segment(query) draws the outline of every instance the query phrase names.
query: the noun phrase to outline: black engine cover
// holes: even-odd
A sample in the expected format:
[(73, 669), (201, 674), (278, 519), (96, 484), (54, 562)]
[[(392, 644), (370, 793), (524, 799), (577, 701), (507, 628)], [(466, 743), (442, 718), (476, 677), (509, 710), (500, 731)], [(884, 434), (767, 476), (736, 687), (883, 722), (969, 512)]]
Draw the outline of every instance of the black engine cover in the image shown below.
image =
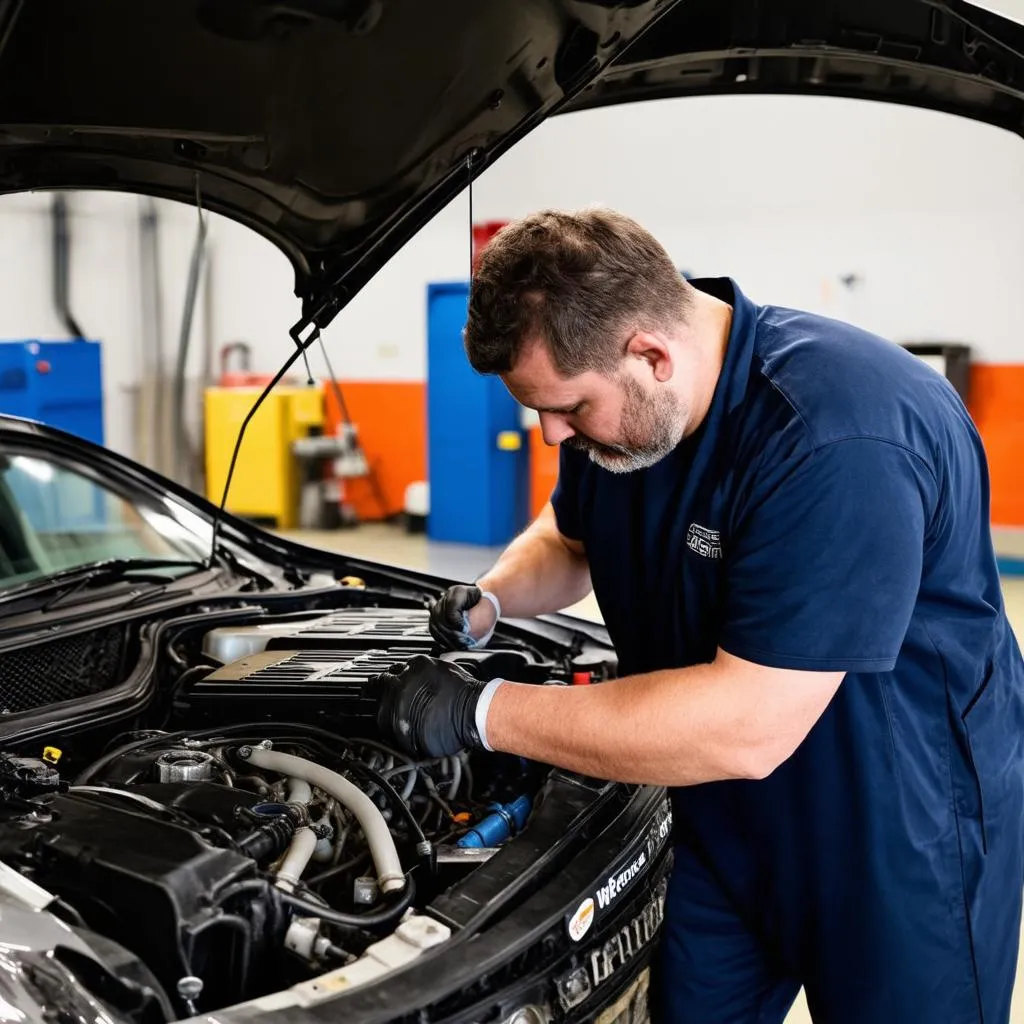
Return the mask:
[(55, 797), (47, 805), (51, 820), (34, 823), (30, 827), (0, 826), (0, 857), (73, 906), (90, 928), (118, 942), (154, 968), (162, 984), (173, 993), (177, 980), (195, 969), (188, 956), (189, 931), (216, 914), (207, 900), (212, 890), (255, 874), (255, 863), (239, 853), (209, 845), (185, 825), (162, 819), (160, 812), (121, 796), (72, 791)]

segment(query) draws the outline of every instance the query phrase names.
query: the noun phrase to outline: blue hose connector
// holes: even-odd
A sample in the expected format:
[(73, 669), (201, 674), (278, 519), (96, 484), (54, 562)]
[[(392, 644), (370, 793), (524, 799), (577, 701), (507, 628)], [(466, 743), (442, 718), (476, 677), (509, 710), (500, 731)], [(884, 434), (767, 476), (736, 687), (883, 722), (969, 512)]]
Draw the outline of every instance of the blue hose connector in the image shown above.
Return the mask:
[(500, 845), (522, 830), (530, 813), (532, 802), (529, 796), (524, 795), (507, 804), (492, 804), (488, 809), (490, 813), (457, 841), (456, 846), (466, 848), (492, 848)]

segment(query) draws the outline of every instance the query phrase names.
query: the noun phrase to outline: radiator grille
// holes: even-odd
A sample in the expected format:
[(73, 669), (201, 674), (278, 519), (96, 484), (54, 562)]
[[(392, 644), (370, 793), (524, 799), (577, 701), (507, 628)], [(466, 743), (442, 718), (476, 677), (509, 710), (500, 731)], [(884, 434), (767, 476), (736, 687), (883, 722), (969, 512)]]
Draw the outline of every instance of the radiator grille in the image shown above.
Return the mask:
[(36, 709), (60, 702), (97, 694), (120, 682), (119, 673), (124, 649), (125, 633), (123, 626), (111, 626), (58, 639), (0, 655), (0, 714), (9, 714)]

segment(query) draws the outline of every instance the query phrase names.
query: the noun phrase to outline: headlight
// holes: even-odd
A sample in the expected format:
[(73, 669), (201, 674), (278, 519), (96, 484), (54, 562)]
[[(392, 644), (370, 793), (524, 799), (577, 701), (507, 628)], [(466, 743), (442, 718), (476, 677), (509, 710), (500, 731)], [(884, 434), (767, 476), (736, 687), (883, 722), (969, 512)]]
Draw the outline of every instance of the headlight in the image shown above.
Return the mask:
[(560, 1005), (567, 1012), (587, 999), (591, 993), (592, 987), (588, 971), (583, 967), (579, 967), (563, 975), (556, 979), (556, 988)]
[(546, 1006), (535, 1004), (527, 1004), (517, 1009), (505, 1019), (504, 1024), (549, 1024), (551, 1017), (551, 1012)]

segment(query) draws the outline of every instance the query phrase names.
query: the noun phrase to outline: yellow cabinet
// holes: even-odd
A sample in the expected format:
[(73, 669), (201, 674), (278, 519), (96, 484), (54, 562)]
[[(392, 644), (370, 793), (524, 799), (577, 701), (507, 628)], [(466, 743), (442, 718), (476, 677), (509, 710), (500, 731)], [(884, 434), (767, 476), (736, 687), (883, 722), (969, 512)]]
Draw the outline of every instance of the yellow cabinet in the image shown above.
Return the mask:
[[(267, 398), (248, 426), (234, 474), (227, 504), (228, 511), (247, 518), (272, 520), (280, 529), (297, 526), (301, 469), (292, 454), (292, 441), (309, 435), (313, 428), (322, 428), (324, 420), (322, 387), (298, 387), (278, 386)], [(242, 423), (260, 393), (260, 388), (208, 388), (205, 394), (205, 453), (207, 498), (216, 504), (220, 502), (234, 447)]]

